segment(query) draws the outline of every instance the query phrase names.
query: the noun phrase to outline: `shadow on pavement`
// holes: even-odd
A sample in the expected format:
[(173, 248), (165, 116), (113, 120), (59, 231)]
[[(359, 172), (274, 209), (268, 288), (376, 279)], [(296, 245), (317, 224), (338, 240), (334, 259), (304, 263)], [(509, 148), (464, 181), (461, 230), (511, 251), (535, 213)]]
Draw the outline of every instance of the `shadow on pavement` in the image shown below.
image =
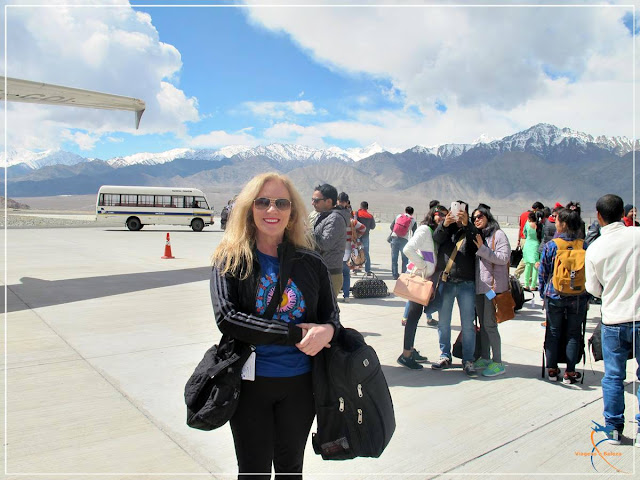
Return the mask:
[[(14, 312), (23, 310), (62, 304), (157, 288), (208, 280), (210, 276), (211, 267), (198, 267), (188, 269), (112, 275), (50, 281), (29, 277), (23, 277), (20, 284), (8, 285), (7, 289), (17, 296), (20, 302), (8, 302), (7, 312)], [(4, 297), (0, 301), (0, 308), (4, 311)]]

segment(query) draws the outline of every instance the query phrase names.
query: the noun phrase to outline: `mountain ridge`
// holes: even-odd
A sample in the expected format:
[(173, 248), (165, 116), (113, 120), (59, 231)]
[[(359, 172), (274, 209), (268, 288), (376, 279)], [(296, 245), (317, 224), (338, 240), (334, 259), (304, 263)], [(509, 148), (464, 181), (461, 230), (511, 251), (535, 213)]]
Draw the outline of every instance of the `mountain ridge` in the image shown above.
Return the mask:
[[(359, 162), (379, 153), (429, 153), (444, 160), (455, 159), (472, 150), (485, 150), (501, 153), (508, 151), (535, 151), (543, 156), (554, 147), (572, 141), (585, 148), (591, 143), (618, 156), (622, 156), (634, 150), (640, 150), (640, 139), (635, 142), (623, 136), (595, 136), (567, 128), (560, 128), (550, 124), (540, 123), (520, 132), (498, 139), (490, 139), (482, 135), (472, 143), (465, 144), (447, 143), (429, 147), (418, 145), (403, 151), (389, 151), (377, 143), (361, 148), (343, 149), (335, 146), (321, 149), (301, 145), (287, 144), (275, 144), (253, 147), (238, 145), (227, 146), (216, 150), (212, 149), (177, 148), (158, 153), (142, 152), (126, 156), (119, 156), (106, 160), (107, 164), (117, 168), (121, 168), (137, 164), (150, 165), (168, 163), (180, 159), (215, 161), (237, 157), (244, 159), (257, 156), (263, 156), (282, 163), (291, 161), (318, 162), (336, 159), (348, 162)], [(11, 167), (23, 164), (22, 169), (29, 168), (33, 170), (53, 165), (71, 165), (100, 159), (85, 157), (59, 149), (40, 152), (33, 152), (23, 149), (15, 149), (8, 152), (6, 165)], [(0, 159), (5, 160), (3, 152)]]

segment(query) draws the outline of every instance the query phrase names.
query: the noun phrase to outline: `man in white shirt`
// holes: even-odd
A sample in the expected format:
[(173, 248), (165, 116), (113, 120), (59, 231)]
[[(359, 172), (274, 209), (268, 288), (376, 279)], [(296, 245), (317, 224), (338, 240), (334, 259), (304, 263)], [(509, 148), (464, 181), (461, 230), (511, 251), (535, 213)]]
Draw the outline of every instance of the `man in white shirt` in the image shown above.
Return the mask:
[[(624, 384), (627, 360), (632, 352), (638, 362), (640, 358), (640, 263), (638, 255), (640, 251), (640, 228), (626, 228), (621, 221), (624, 211), (623, 201), (618, 195), (606, 194), (596, 202), (597, 217), (601, 227), (601, 236), (591, 243), (586, 252), (585, 262), (586, 284), (587, 291), (602, 300), (602, 347), (605, 372), (602, 382), (604, 409), (603, 414), (607, 428), (605, 433), (609, 443), (620, 444), (624, 425)], [(635, 416), (638, 424), (635, 445), (640, 448), (640, 413)], [(635, 375), (640, 376), (640, 365)], [(640, 386), (637, 393), (640, 403)]]

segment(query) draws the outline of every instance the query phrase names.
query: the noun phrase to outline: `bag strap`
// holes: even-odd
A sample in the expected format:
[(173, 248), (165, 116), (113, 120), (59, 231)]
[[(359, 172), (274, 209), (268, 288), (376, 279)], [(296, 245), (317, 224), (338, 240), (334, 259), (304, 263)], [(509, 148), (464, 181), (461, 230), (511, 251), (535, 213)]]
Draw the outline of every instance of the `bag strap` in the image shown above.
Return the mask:
[(449, 273), (453, 265), (458, 252), (461, 246), (465, 239), (464, 234), (461, 239), (457, 242), (450, 256), (447, 264), (445, 269), (442, 273), (442, 280), (446, 282), (448, 279)]
[(237, 361), (241, 356), (237, 353), (233, 353), (229, 358), (223, 361), (218, 363), (209, 369), (207, 371), (207, 375), (211, 378), (213, 378), (221, 372)]
[[(279, 258), (279, 279), (276, 290), (273, 294), (270, 302), (261, 317), (267, 319), (271, 319), (276, 311), (277, 307), (281, 301), (285, 286), (289, 278), (291, 267), (291, 260), (287, 258), (288, 256), (283, 249), (282, 258)], [(289, 245), (285, 245), (284, 249), (293, 248)], [(283, 262), (283, 259), (288, 260)]]

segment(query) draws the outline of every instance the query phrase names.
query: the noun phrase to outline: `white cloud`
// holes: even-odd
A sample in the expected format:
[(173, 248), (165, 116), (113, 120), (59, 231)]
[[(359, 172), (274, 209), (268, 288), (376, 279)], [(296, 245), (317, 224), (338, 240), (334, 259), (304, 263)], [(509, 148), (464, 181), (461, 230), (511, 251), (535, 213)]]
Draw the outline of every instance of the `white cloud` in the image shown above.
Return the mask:
[(81, 132), (72, 132), (68, 130), (63, 130), (61, 134), (62, 137), (78, 145), (79, 148), (84, 151), (89, 151), (93, 149), (96, 143), (100, 140), (99, 136), (89, 134)]
[[(8, 142), (10, 147), (41, 148), (56, 148), (67, 137), (59, 135), (62, 128), (82, 129), (92, 134), (83, 139), (76, 133), (72, 138), (86, 146), (115, 131), (142, 134), (172, 133), (183, 136), (186, 130), (185, 123), (199, 120), (197, 99), (188, 96), (174, 84), (182, 66), (180, 53), (175, 47), (161, 41), (149, 14), (134, 11), (127, 2), (114, 0), (110, 3), (120, 7), (81, 7), (69, 6), (52, 8), (20, 6), (7, 8), (7, 76), (112, 93), (144, 99), (147, 105), (139, 131), (134, 130), (133, 113), (75, 108), (31, 108), (10, 104), (8, 108), (12, 118)], [(32, 125), (38, 125), (39, 135), (33, 135), (30, 129)], [(109, 2), (101, 0), (95, 4), (104, 4)], [(0, 20), (4, 21), (4, 13), (0, 13)], [(88, 4), (83, 0), (75, 3)]]
[[(495, 122), (489, 129), (515, 131), (520, 125), (529, 126), (535, 123), (533, 117), (545, 116), (544, 121), (573, 127), (579, 123), (590, 133), (618, 134), (631, 125), (629, 85), (621, 95), (618, 89), (631, 79), (633, 56), (633, 40), (621, 19), (630, 8), (617, 5), (543, 7), (453, 7), (450, 3), (424, 6), (341, 8), (248, 8), (247, 14), (251, 22), (264, 28), (286, 34), (319, 62), (336, 71), (357, 74), (363, 73), (392, 81), (392, 88), (383, 92), (389, 99), (418, 107), (433, 123), (428, 124), (432, 132), (441, 131), (455, 113), (455, 125), (467, 125), (467, 119), (462, 114)], [(446, 114), (433, 116), (436, 100), (447, 106)], [(565, 74), (572, 80), (569, 84), (562, 78), (550, 79), (546, 72)], [(476, 138), (485, 125), (481, 123), (468, 138)], [(453, 124), (447, 136), (460, 136)], [(397, 132), (398, 138), (405, 137), (404, 132)]]
[(237, 145), (256, 146), (260, 144), (259, 140), (246, 132), (251, 129), (245, 129), (238, 132), (230, 133), (220, 130), (210, 132), (206, 134), (199, 135), (187, 140), (188, 147), (199, 148), (218, 148), (231, 145)]
[(315, 115), (316, 113), (313, 103), (305, 100), (298, 100), (300, 101), (276, 102), (245, 102), (243, 105), (256, 116), (275, 118), (283, 118), (292, 114), (295, 115)]

